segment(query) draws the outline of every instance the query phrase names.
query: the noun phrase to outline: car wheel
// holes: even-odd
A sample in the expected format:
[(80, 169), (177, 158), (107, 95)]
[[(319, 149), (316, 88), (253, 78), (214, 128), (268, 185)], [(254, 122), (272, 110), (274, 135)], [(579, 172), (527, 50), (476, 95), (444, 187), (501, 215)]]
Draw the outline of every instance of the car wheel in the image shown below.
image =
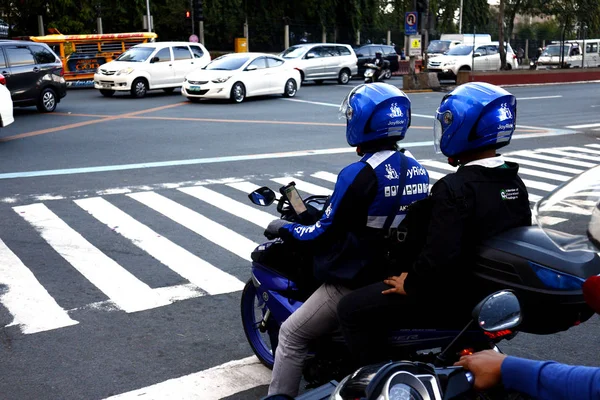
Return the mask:
[(285, 86), (283, 96), (289, 98), (293, 97), (296, 95), (297, 91), (297, 85), (294, 79), (290, 79), (286, 82)]
[(131, 96), (137, 98), (142, 98), (146, 96), (148, 89), (148, 85), (147, 81), (143, 78), (138, 78), (133, 81), (131, 89)]
[(113, 96), (115, 92), (114, 90), (100, 89), (100, 93), (105, 97), (111, 97)]
[(239, 103), (243, 102), (246, 96), (246, 93), (244, 85), (240, 82), (236, 82), (232, 87), (230, 97), (231, 101), (236, 102), (234, 103)]
[(193, 103), (198, 103), (200, 102), (200, 98), (194, 97), (187, 97), (188, 101), (192, 102)]
[(511, 70), (512, 68), (513, 67), (509, 64), (506, 65), (506, 70)]
[(338, 77), (338, 82), (341, 84), (347, 84), (350, 80), (350, 74), (348, 70), (346, 69), (341, 70)]
[(38, 111), (46, 113), (52, 112), (55, 110), (57, 103), (56, 95), (53, 89), (49, 88), (45, 88), (41, 93), (38, 101), (37, 106)]
[(392, 75), (392, 73), (390, 69), (386, 69), (388, 70), (385, 70), (384, 75), (384, 79), (391, 79)]
[(163, 91), (168, 94), (172, 94), (174, 92), (175, 88), (164, 88)]

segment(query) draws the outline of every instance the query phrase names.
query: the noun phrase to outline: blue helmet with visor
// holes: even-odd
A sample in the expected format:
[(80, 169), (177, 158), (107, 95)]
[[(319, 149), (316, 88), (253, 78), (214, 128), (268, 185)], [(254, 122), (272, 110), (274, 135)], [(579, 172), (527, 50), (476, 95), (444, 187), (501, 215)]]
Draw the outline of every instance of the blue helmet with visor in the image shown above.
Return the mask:
[(411, 104), (409, 98), (397, 87), (384, 83), (372, 83), (356, 86), (344, 99), (339, 110), (340, 118), (345, 118), (347, 123), (346, 128), (346, 137), (349, 145), (355, 147), (365, 143), (388, 138), (398, 141), (403, 139), (411, 122)]
[(436, 152), (440, 152), (450, 158), (456, 158), (463, 154), (478, 150), (497, 149), (509, 144), (516, 125), (516, 98), (506, 90), (491, 84), (480, 82), (472, 82), (460, 86), (444, 97), (436, 113), (434, 124), (434, 144)]

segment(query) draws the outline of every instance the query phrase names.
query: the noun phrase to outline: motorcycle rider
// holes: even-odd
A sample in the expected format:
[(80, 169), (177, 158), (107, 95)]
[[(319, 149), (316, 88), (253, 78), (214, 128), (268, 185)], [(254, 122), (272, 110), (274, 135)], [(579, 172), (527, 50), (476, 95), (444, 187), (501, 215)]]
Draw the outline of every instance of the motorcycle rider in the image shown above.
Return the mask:
[[(444, 97), (436, 113), (434, 133), (436, 151), (441, 150), (452, 166), (459, 166), (457, 171), (442, 178), (432, 187), (430, 197), (411, 206), (401, 226), (407, 235), (395, 271), (391, 271), (392, 277), (352, 292), (340, 300), (338, 314), (346, 341), (358, 365), (364, 365), (385, 359), (389, 330), (396, 328), (431, 328), (450, 327), (451, 322), (461, 325), (469, 321), (472, 308), (485, 293), (478, 293), (477, 286), (467, 267), (478, 243), (507, 229), (531, 224), (531, 211), (526, 187), (518, 175), (518, 165), (504, 160), (496, 151), (510, 142), (516, 124), (516, 98), (504, 89), (490, 84), (473, 82), (460, 86)], [(448, 316), (449, 306), (454, 312)]]
[(377, 82), (381, 80), (381, 76), (382, 76), (384, 72), (383, 71), (385, 61), (383, 58), (382, 52), (378, 51), (377, 51), (375, 55), (375, 58), (373, 63), (377, 68), (373, 76), (373, 82)]
[(385, 272), (386, 236), (391, 226), (397, 226), (404, 215), (406, 207), (412, 202), (427, 196), (429, 178), (427, 172), (409, 153), (397, 150), (397, 142), (403, 139), (411, 121), (410, 100), (399, 88), (383, 83), (358, 85), (345, 98), (340, 108), (340, 116), (347, 120), (346, 137), (349, 145), (357, 148), (357, 152), (362, 158), (346, 167), (339, 173), (333, 193), (320, 220), (313, 225), (307, 226), (282, 220), (275, 220), (268, 225), (266, 233), (280, 236), (285, 242), (290, 241), (299, 245), (309, 245), (314, 259), (314, 275), (322, 284), (299, 309), (290, 316), (281, 326), (269, 394), (297, 395), (302, 374), (303, 363), (311, 340), (333, 331), (338, 327), (336, 311), (338, 301), (353, 289), (383, 279)]

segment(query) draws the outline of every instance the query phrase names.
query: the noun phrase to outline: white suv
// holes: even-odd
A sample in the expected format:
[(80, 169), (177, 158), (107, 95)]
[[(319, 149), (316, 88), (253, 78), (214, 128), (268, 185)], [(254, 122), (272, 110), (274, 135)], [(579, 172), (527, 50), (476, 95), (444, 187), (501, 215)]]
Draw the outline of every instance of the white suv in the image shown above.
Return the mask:
[[(427, 67), (430, 72), (435, 72), (456, 77), (461, 70), (474, 71), (499, 70), (501, 65), (499, 51), (498, 53), (499, 42), (493, 42), (485, 44), (479, 44), (473, 52), (473, 45), (464, 44), (453, 47), (445, 54), (429, 59)], [(507, 69), (517, 69), (518, 65), (517, 58), (510, 44), (505, 43)]]
[(115, 60), (100, 66), (94, 76), (94, 87), (100, 90), (101, 94), (107, 97), (112, 96), (117, 91), (129, 91), (133, 97), (141, 98), (145, 96), (148, 90), (157, 89), (162, 89), (166, 92), (171, 92), (176, 88), (181, 87), (185, 76), (193, 70), (206, 66), (211, 60), (210, 54), (201, 43), (175, 42), (157, 42), (140, 44), (132, 47), (122, 54)]

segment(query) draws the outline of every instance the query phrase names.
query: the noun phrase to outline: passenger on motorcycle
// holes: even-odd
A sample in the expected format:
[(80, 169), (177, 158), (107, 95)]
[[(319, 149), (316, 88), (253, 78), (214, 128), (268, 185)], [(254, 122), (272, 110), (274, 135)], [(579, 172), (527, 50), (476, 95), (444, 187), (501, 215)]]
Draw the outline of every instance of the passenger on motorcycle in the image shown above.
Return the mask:
[(502, 88), (485, 83), (469, 83), (460, 86), (444, 97), (435, 116), (434, 140), (436, 150), (447, 156), (450, 164), (459, 167), (457, 171), (444, 177), (433, 185), (429, 198), (411, 206), (400, 228), (406, 234), (404, 242), (399, 243), (398, 260), (388, 279), (354, 291), (340, 301), (338, 312), (344, 335), (351, 352), (359, 366), (385, 359), (389, 330), (401, 328), (442, 328), (464, 326), (470, 319), (470, 311), (485, 293), (479, 293), (469, 266), (477, 245), (487, 238), (514, 227), (531, 225), (531, 214), (527, 189), (518, 175), (518, 165), (504, 160), (495, 150), (509, 144), (516, 124), (516, 98)]
[(267, 234), (280, 236), (283, 240), (309, 247), (314, 257), (314, 275), (322, 284), (297, 311), (292, 314), (281, 326), (276, 350), (272, 380), (268, 392), (295, 396), (298, 392), (304, 362), (310, 341), (335, 330), (338, 326), (336, 310), (339, 299), (354, 289), (380, 280), (385, 277), (386, 236), (392, 226), (397, 226), (404, 216), (406, 208), (410, 203), (427, 196), (429, 179), (426, 171), (408, 152), (398, 151), (397, 142), (403, 139), (411, 122), (410, 100), (401, 90), (388, 84), (377, 83), (356, 86), (341, 103), (340, 116), (347, 120), (346, 137), (349, 145), (357, 148), (357, 152), (362, 158), (346, 167), (339, 173), (333, 193), (320, 220), (310, 227), (277, 219), (267, 226)]

